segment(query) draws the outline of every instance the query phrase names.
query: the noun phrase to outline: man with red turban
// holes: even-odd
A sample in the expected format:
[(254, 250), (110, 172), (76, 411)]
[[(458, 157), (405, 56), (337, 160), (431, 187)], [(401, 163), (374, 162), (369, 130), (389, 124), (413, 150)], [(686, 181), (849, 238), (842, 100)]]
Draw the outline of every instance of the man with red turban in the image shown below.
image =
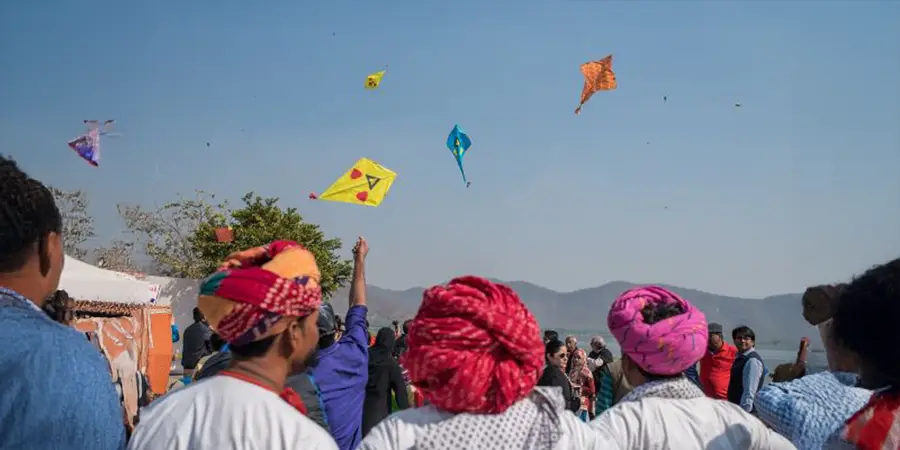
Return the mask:
[(510, 287), (473, 276), (465, 276), (425, 290), (419, 311), (409, 326), (408, 347), (400, 361), (408, 369), (410, 380), (430, 404), (421, 408), (406, 410), (393, 414), (374, 427), (361, 443), (360, 450), (403, 449), (461, 449), (498, 448), (495, 443), (503, 442), (502, 448), (543, 449), (593, 448), (598, 435), (566, 410), (560, 389), (535, 387), (544, 363), (544, 347), (537, 322)]
[(337, 445), (328, 433), (305, 416), (306, 408), (297, 393), (285, 386), (287, 376), (305, 369), (314, 358), (318, 335), (316, 322), (321, 301), (320, 274), (312, 253), (292, 241), (275, 241), (268, 245), (231, 254), (218, 270), (201, 284), (198, 306), (214, 331), (229, 344), (232, 357), (228, 369), (206, 380), (187, 386), (160, 399), (143, 411), (129, 446), (130, 450), (166, 448), (172, 450), (204, 449), (233, 450), (260, 448), (271, 450), (318, 449), (337, 450)]

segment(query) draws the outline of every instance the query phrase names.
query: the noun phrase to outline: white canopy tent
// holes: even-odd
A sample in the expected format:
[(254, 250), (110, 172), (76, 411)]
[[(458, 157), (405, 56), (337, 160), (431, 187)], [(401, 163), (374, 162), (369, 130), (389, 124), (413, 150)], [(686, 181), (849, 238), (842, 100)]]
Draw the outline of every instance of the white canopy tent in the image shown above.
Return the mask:
[(151, 302), (151, 283), (139, 280), (133, 276), (96, 267), (66, 255), (64, 268), (61, 276), (59, 288), (66, 291), (73, 299), (81, 300), (128, 304), (146, 304)]

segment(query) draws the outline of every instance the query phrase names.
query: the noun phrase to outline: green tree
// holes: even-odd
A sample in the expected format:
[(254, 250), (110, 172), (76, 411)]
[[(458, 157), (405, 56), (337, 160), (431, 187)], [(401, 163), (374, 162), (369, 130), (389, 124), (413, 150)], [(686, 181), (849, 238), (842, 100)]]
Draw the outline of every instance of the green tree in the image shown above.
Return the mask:
[(118, 210), (127, 228), (144, 247), (144, 253), (153, 260), (156, 270), (166, 276), (197, 279), (207, 276), (210, 272), (191, 240), (200, 226), (208, 223), (225, 220), (226, 203), (212, 204), (216, 197), (197, 190), (193, 199), (180, 196), (178, 200), (169, 202), (154, 210), (147, 210), (140, 206), (123, 204), (118, 205)]
[(82, 190), (65, 191), (50, 186), (50, 189), (63, 220), (63, 229), (64, 249), (66, 254), (83, 261), (87, 255), (87, 251), (81, 247), (88, 239), (95, 236), (94, 229), (94, 219), (88, 212), (89, 202), (86, 192)]
[[(231, 210), (224, 209), (224, 214), (212, 215), (200, 225), (189, 239), (204, 272), (211, 273), (232, 252), (266, 244), (275, 240), (293, 240), (304, 246), (313, 253), (322, 276), (321, 281), (323, 296), (327, 299), (339, 288), (349, 281), (352, 271), (352, 262), (348, 260), (341, 260), (337, 253), (342, 246), (340, 239), (336, 238), (327, 239), (318, 225), (305, 222), (295, 207), (283, 209), (277, 205), (279, 198), (264, 198), (249, 192), (242, 199), (244, 204), (242, 208)], [(215, 237), (215, 228), (231, 225), (234, 235), (234, 242), (222, 243), (218, 242)]]

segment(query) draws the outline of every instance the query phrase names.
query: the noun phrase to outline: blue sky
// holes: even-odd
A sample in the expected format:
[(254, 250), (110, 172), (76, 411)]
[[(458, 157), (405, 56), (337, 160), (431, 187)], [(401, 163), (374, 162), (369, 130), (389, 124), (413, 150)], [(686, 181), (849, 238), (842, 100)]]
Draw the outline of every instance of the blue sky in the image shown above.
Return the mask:
[[(900, 2), (748, 2), (621, 2), (599, 1), (395, 2), (396, 8), (350, 1), (313, 2), (73, 2), (49, 1), (0, 3), (0, 52), (6, 69), (0, 73), (0, 152), (13, 155), (34, 176), (64, 189), (86, 189), (103, 241), (117, 237), (123, 226), (114, 209), (117, 201), (154, 205), (200, 188), (236, 200), (247, 190), (276, 197), (348, 244), (359, 233), (371, 240), (370, 283), (396, 288), (435, 283), (465, 272), (531, 282), (561, 290), (574, 290), (614, 280), (658, 281), (725, 294), (756, 296), (802, 290), (808, 283), (836, 281), (900, 254), (900, 174)], [(388, 199), (378, 209), (307, 200), (308, 192), (321, 191), (363, 155), (399, 172)], [(79, 160), (64, 143), (81, 132), (84, 118), (117, 118), (121, 138), (106, 140), (99, 170)], [(596, 94), (578, 117), (573, 114), (582, 86), (579, 64), (613, 52), (619, 90)], [(473, 187), (466, 189), (443, 141), (457, 122), (475, 141), (464, 162)], [(363, 91), (364, 77), (388, 63), (390, 69), (379, 91)]]

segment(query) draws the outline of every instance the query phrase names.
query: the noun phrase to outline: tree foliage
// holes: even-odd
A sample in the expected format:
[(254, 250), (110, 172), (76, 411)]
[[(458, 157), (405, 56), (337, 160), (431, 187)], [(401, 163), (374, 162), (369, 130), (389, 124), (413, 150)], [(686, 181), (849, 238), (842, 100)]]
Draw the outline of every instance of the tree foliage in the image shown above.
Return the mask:
[[(201, 263), (201, 272), (208, 274), (213, 272), (220, 262), (232, 252), (266, 244), (275, 240), (293, 240), (304, 246), (313, 253), (322, 276), (321, 283), (324, 298), (328, 298), (339, 288), (349, 281), (352, 271), (352, 263), (348, 260), (341, 260), (337, 253), (343, 244), (336, 238), (327, 239), (318, 225), (304, 222), (296, 208), (283, 209), (277, 205), (279, 198), (263, 198), (251, 192), (242, 197), (243, 207), (236, 210), (220, 209), (221, 214), (208, 215), (206, 220), (197, 227), (190, 240), (195, 256)], [(235, 241), (227, 243), (217, 242), (214, 229), (225, 226), (232, 226)]]
[(138, 272), (137, 266), (133, 260), (133, 243), (118, 240), (114, 240), (109, 246), (99, 248), (94, 250), (94, 255), (97, 260), (97, 265), (105, 269), (122, 272)]
[(167, 203), (155, 210), (147, 210), (139, 206), (122, 204), (118, 205), (118, 210), (127, 228), (144, 247), (144, 251), (153, 261), (157, 269), (166, 276), (197, 279), (204, 277), (210, 273), (191, 239), (200, 226), (215, 221), (224, 221), (227, 205), (223, 203), (214, 205), (210, 203), (216, 197), (197, 190), (193, 199), (180, 196), (178, 200)]
[(67, 254), (82, 261), (87, 255), (87, 251), (81, 245), (90, 238), (95, 236), (94, 229), (94, 219), (88, 212), (89, 200), (84, 190), (65, 191), (50, 186), (53, 197), (63, 219), (63, 227), (64, 249)]

